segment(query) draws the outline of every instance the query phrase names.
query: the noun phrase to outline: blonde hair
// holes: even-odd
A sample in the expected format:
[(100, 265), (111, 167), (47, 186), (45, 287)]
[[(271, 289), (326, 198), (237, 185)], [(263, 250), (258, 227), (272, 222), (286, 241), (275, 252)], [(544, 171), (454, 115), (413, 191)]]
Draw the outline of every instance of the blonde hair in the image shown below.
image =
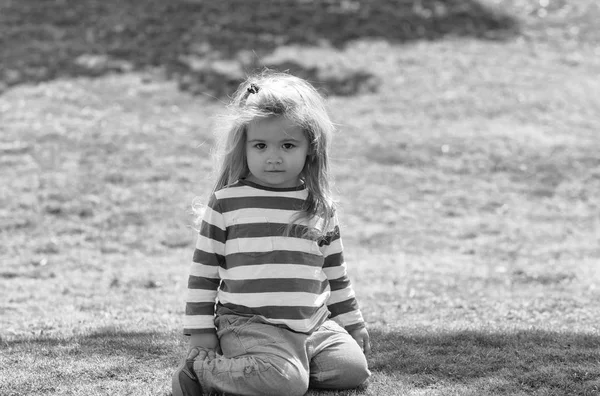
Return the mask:
[(249, 175), (246, 154), (246, 136), (249, 123), (257, 119), (283, 116), (302, 128), (309, 142), (309, 149), (305, 164), (300, 176), (308, 191), (308, 196), (302, 209), (294, 220), (304, 219), (309, 220), (319, 216), (324, 220), (322, 234), (329, 228), (335, 211), (335, 204), (331, 194), (329, 160), (329, 152), (334, 126), (327, 112), (324, 99), (311, 84), (300, 78), (287, 74), (267, 70), (259, 74), (250, 77), (241, 84), (233, 96), (227, 113), (220, 118), (220, 129), (217, 135), (217, 146), (214, 152), (215, 162), (218, 166), (213, 193)]

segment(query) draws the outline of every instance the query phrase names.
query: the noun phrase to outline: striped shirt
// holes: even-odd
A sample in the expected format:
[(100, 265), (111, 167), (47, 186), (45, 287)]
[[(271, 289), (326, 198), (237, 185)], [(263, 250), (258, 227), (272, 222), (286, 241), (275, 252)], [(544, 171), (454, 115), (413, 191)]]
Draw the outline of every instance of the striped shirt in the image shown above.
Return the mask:
[(365, 327), (347, 274), (338, 222), (336, 217), (323, 237), (313, 240), (296, 233), (286, 234), (286, 226), (293, 222), (296, 231), (319, 226), (320, 220), (295, 220), (294, 216), (302, 206), (308, 195), (305, 187), (273, 189), (242, 180), (213, 194), (204, 214), (189, 274), (184, 334), (215, 332), (214, 323), (215, 309), (244, 316), (257, 316), (266, 323), (282, 326), (301, 333), (311, 333), (330, 317), (348, 330)]

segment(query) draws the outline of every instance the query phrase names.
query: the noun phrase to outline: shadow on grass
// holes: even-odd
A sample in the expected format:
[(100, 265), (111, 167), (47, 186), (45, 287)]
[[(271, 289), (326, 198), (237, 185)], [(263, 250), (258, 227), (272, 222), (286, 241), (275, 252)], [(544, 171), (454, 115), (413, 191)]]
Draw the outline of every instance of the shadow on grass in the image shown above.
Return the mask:
[(474, 384), (487, 388), (487, 394), (514, 394), (522, 392), (532, 392), (542, 394), (578, 394), (585, 395), (600, 394), (600, 335), (539, 331), (522, 331), (511, 333), (490, 333), (471, 331), (445, 333), (405, 334), (373, 330), (372, 335), (374, 353), (371, 359), (371, 368), (374, 373), (393, 374), (412, 387), (423, 388), (441, 384)]
[(280, 46), (294, 44), (317, 45), (326, 42), (341, 49), (349, 41), (363, 37), (381, 38), (393, 42), (406, 42), (418, 39), (437, 39), (449, 35), (467, 36), (490, 39), (500, 39), (513, 36), (520, 29), (517, 20), (504, 11), (486, 6), (477, 0), (325, 0), (289, 0), (277, 2), (233, 0), (206, 1), (198, 0), (161, 1), (157, 0), (131, 0), (126, 2), (114, 0), (18, 0), (0, 4), (0, 80), (6, 86), (78, 75), (100, 75), (113, 71), (124, 71), (177, 64), (181, 56), (189, 55), (230, 59), (242, 50), (253, 51), (260, 58)]
[[(598, 394), (600, 390), (600, 335), (539, 331), (525, 331), (502, 333), (488, 333), (476, 331), (415, 333), (417, 331), (395, 332), (383, 332), (377, 329), (371, 329), (373, 352), (370, 358), (370, 367), (375, 375), (390, 376), (409, 389), (425, 389), (432, 386), (443, 387), (463, 386), (481, 389), (486, 394), (512, 394), (526, 392), (549, 394)], [(111, 357), (151, 363), (159, 369), (169, 372), (181, 358), (184, 348), (181, 338), (172, 333), (124, 332), (109, 329), (97, 331), (91, 334), (60, 339), (47, 337), (3, 342), (0, 348), (5, 356), (17, 358), (34, 354), (57, 361), (79, 361), (84, 365), (93, 365), (97, 360), (111, 362)], [(115, 364), (96, 375), (108, 375), (123, 365)]]

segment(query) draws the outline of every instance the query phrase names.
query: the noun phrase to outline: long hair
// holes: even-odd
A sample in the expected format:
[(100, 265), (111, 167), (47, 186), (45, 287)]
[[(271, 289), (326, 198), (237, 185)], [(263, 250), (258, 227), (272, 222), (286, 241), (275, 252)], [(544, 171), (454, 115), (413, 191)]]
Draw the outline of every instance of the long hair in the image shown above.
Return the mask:
[[(213, 187), (213, 193), (249, 175), (246, 154), (246, 141), (247, 129), (250, 122), (257, 119), (283, 116), (302, 128), (309, 143), (309, 148), (304, 167), (300, 175), (308, 191), (308, 196), (302, 209), (294, 220), (309, 220), (320, 217), (323, 223), (321, 233), (325, 232), (330, 226), (335, 210), (335, 203), (331, 195), (329, 160), (329, 152), (332, 135), (335, 128), (327, 112), (324, 99), (307, 81), (291, 75), (268, 70), (250, 77), (241, 84), (233, 96), (227, 112), (220, 118), (216, 149), (213, 153), (217, 170), (216, 181)], [(288, 227), (287, 233), (292, 229)]]

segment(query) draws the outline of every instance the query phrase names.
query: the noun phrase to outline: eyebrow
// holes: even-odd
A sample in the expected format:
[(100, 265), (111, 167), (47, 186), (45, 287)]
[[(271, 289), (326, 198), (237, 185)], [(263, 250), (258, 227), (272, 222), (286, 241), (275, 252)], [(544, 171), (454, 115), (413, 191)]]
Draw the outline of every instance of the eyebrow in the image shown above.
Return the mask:
[[(279, 141), (280, 142), (300, 142), (300, 140), (293, 138), (287, 138)], [(248, 143), (260, 142), (264, 142), (267, 140), (261, 139), (250, 139), (252, 140), (247, 140)]]

